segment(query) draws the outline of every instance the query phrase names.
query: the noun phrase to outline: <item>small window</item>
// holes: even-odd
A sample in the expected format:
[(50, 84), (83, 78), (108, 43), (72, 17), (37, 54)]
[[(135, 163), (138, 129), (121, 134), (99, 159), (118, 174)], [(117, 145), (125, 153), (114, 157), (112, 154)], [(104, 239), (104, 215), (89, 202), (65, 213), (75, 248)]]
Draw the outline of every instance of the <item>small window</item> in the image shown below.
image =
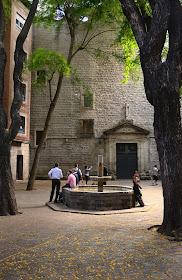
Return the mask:
[(82, 125), (82, 133), (87, 134), (93, 134), (94, 130), (94, 120), (92, 119), (85, 119), (87, 120), (83, 120), (81, 121)]
[(25, 117), (21, 116), (21, 124), (18, 132), (21, 133), (23, 133), (24, 135), (25, 131)]
[(20, 31), (21, 31), (25, 23), (25, 19), (18, 13), (16, 13), (16, 28)]
[(93, 108), (93, 94), (89, 93), (91, 94), (84, 94), (83, 98), (84, 96), (84, 104), (83, 104), (85, 108)]
[(43, 133), (43, 131), (36, 131), (36, 137), (35, 142), (36, 146), (40, 144), (39, 143)]
[(24, 84), (22, 84), (23, 90), (22, 96), (22, 100), (25, 101), (26, 99), (26, 85)]

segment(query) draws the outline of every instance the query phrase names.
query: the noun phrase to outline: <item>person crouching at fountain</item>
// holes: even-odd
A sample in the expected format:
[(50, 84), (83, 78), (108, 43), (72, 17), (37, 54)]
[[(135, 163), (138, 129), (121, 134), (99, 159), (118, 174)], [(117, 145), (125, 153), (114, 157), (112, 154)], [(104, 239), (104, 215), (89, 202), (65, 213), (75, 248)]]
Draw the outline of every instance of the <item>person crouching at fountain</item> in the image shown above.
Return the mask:
[(140, 177), (138, 173), (138, 171), (135, 171), (133, 178), (133, 188), (135, 196), (135, 200), (140, 204), (140, 207), (144, 207), (145, 204), (144, 203), (142, 198), (142, 194), (141, 190), (142, 188), (139, 183), (140, 183)]
[[(62, 187), (62, 191), (64, 188), (76, 188), (76, 177), (73, 175), (72, 170), (69, 170), (67, 173), (67, 180), (66, 184)], [(60, 192), (59, 195), (59, 201), (62, 202), (63, 202), (62, 199), (62, 192)]]

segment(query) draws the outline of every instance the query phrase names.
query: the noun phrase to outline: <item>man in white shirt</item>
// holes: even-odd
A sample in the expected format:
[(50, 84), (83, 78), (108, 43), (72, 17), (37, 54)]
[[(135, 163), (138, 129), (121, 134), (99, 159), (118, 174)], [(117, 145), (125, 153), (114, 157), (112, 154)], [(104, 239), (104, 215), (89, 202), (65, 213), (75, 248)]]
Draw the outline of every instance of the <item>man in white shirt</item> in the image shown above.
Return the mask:
[(55, 189), (56, 186), (56, 196), (54, 202), (55, 203), (59, 202), (57, 201), (59, 193), (60, 187), (60, 179), (63, 178), (63, 174), (61, 169), (59, 168), (57, 163), (56, 163), (54, 168), (51, 169), (48, 173), (49, 178), (52, 180), (52, 190), (50, 195), (50, 199), (49, 202), (51, 202), (53, 198)]

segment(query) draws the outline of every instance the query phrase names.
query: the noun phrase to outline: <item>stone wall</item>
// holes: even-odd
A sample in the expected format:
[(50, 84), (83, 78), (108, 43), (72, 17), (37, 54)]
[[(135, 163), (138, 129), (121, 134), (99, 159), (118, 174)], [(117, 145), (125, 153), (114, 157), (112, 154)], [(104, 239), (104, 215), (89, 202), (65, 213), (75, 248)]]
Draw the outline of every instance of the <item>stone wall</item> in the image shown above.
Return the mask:
[[(148, 139), (144, 149), (140, 151), (140, 155), (138, 165), (139, 171), (145, 173), (152, 169), (152, 166), (158, 162), (158, 158), (155, 145), (153, 139), (153, 108), (148, 102), (145, 95), (142, 81), (138, 83), (130, 82), (124, 85), (121, 84), (122, 74), (122, 66), (113, 57), (109, 61), (97, 60), (92, 56), (87, 53), (82, 51), (76, 55), (73, 61), (72, 66), (77, 68), (79, 76), (91, 87), (94, 97), (94, 104), (93, 108), (83, 108), (83, 96), (84, 92), (81, 86), (73, 86), (70, 82), (69, 78), (64, 78), (64, 80), (58, 103), (56, 106), (47, 137), (46, 144), (41, 155), (37, 177), (46, 177), (49, 169), (53, 166), (55, 162), (59, 162), (65, 176), (67, 170), (73, 167), (74, 163), (78, 162), (82, 170), (86, 164), (93, 166), (91, 174), (97, 174), (97, 158), (99, 154), (103, 154), (105, 163), (109, 168), (109, 172), (115, 173), (116, 167), (109, 162), (109, 153), (112, 152), (107, 150), (107, 141), (104, 136), (104, 132), (115, 127), (126, 118), (126, 102), (128, 107), (127, 118), (133, 121), (133, 124), (149, 131)], [(32, 87), (31, 110), (31, 131), (30, 158), (32, 163), (35, 150), (35, 134), (36, 130), (43, 130), (45, 120), (49, 105), (49, 100), (48, 87), (46, 87), (43, 95)], [(48, 48), (59, 52), (67, 56), (69, 40), (67, 33), (63, 31), (60, 36), (55, 39), (55, 33), (47, 31), (43, 29), (39, 30), (34, 27), (33, 36), (33, 49), (40, 47)], [(94, 132), (91, 136), (82, 134), (82, 124), (81, 120), (94, 119)], [(99, 46), (106, 50), (112, 39), (110, 35), (105, 35), (92, 42), (93, 46)], [(122, 142), (122, 135), (118, 135), (119, 142)], [(53, 93), (56, 88), (56, 80), (53, 89)], [(131, 141), (126, 138), (124, 142)], [(136, 141), (134, 137), (133, 141)]]

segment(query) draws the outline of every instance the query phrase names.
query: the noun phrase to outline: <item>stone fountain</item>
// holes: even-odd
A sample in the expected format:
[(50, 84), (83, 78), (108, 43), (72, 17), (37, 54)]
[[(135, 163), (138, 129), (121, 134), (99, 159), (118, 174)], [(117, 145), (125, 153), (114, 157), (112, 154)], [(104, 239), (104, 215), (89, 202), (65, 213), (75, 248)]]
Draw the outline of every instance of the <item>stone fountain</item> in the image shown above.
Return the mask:
[(82, 210), (89, 210), (104, 211), (115, 210), (126, 209), (130, 208), (135, 207), (135, 202), (133, 189), (130, 187), (126, 187), (115, 185), (104, 185), (104, 182), (111, 180), (113, 178), (110, 176), (103, 176), (103, 156), (99, 154), (98, 159), (98, 176), (90, 176), (91, 181), (96, 181), (99, 183), (96, 185), (89, 185), (81, 186), (75, 189), (69, 189), (67, 188), (63, 189), (63, 200), (64, 204), (70, 208)]

